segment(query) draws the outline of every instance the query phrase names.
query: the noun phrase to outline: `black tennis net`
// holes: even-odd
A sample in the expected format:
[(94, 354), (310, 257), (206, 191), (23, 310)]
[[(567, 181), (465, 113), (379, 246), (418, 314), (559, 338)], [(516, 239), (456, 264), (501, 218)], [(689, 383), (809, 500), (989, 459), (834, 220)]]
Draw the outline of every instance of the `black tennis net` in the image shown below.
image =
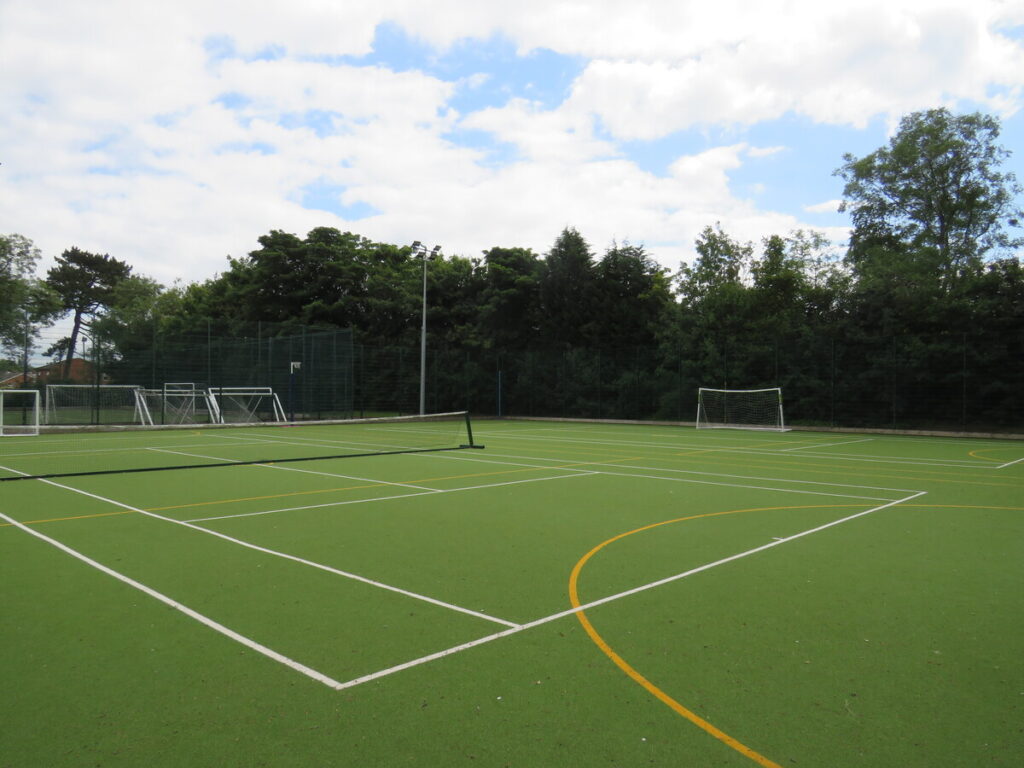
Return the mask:
[(480, 448), (473, 440), (472, 425), (468, 411), (427, 415), (307, 422), (281, 423), (106, 427), (42, 427), (39, 435), (27, 436), (16, 435), (0, 438), (0, 481), (258, 464), (295, 462), (378, 455)]

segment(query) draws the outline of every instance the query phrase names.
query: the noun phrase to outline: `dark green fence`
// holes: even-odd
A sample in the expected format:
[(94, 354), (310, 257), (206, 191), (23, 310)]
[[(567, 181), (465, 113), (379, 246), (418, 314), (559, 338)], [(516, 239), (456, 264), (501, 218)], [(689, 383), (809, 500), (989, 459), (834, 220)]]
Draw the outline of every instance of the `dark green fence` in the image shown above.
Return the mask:
[[(872, 338), (838, 338), (823, 334), (771, 339), (700, 338), (689, 344), (654, 348), (551, 348), (540, 345), (521, 350), (489, 350), (428, 346), (426, 410), (434, 412), (466, 409), (480, 415), (693, 421), (698, 387), (751, 388), (782, 386), (788, 424), (838, 427), (1024, 432), (1024, 321), (998, 337), (960, 333)], [(211, 322), (206, 333), (119, 341), (98, 339), (93, 356), (95, 381), (159, 389), (167, 382), (190, 382), (203, 387), (273, 387), (287, 414), (306, 419), (415, 413), (419, 409), (420, 349), (355, 345), (351, 330), (283, 327), (259, 323), (246, 333), (221, 334)]]

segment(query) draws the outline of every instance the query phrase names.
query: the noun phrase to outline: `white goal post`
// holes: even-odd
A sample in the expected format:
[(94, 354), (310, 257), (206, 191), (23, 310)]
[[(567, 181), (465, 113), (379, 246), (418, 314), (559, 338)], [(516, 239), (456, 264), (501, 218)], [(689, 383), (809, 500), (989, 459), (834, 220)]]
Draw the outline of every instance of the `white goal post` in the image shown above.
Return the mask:
[(780, 387), (748, 390), (702, 388), (698, 389), (698, 403), (696, 425), (697, 429), (720, 428), (779, 431), (788, 431), (784, 423), (782, 393)]
[(156, 423), (168, 425), (179, 425), (217, 423), (216, 407), (207, 391), (191, 382), (167, 382), (159, 389), (144, 389), (141, 393), (151, 415)]
[(47, 384), (46, 389), (45, 418), (48, 425), (79, 424), (130, 424), (149, 425), (153, 424), (141, 387), (136, 385), (84, 384)]
[(0, 389), (0, 437), (13, 436), (37, 436), (40, 431), (40, 392), (34, 389), (30, 390)]
[(272, 387), (209, 387), (208, 392), (218, 423), (240, 423), (283, 422), (287, 420), (279, 399)]

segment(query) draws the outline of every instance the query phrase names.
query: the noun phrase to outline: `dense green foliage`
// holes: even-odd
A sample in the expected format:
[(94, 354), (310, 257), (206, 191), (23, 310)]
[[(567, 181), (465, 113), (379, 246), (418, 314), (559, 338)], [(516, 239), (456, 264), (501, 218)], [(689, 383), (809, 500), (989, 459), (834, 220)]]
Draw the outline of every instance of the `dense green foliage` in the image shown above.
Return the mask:
[(8, 361), (0, 361), (0, 371), (27, 368), (30, 352), (37, 338), (41, 327), (49, 323), (59, 311), (59, 299), (49, 286), (35, 276), (35, 268), (42, 254), (27, 237), (16, 234), (0, 236), (0, 349), (11, 356)]
[[(469, 407), (482, 412), (633, 418), (690, 418), (697, 386), (785, 387), (791, 417), (810, 423), (886, 426), (1024, 426), (1024, 411), (1018, 394), (1024, 386), (1024, 271), (1016, 251), (1024, 242), (1015, 232), (1024, 216), (1015, 206), (1021, 190), (1014, 176), (999, 169), (1009, 152), (997, 146), (998, 122), (992, 117), (935, 110), (908, 115), (888, 145), (860, 159), (847, 154), (836, 173), (846, 181), (844, 206), (851, 214), (854, 229), (845, 255), (817, 232), (768, 233), (759, 244), (737, 241), (718, 224), (704, 228), (695, 243), (696, 259), (671, 275), (640, 245), (612, 242), (600, 256), (577, 229), (564, 228), (544, 255), (520, 247), (492, 247), (477, 258), (428, 255), (427, 262), (431, 408)], [(103, 314), (94, 324), (112, 364), (138, 379), (141, 367), (130, 362), (159, 339), (249, 336), (255, 323), (273, 324), (273, 334), (287, 335), (309, 327), (351, 328), (365, 365), (395, 379), (393, 389), (411, 390), (419, 339), (423, 261), (410, 247), (373, 242), (357, 234), (320, 226), (303, 237), (276, 230), (259, 238), (260, 247), (205, 282), (165, 290), (115, 260), (72, 251), (96, 261), (90, 292), (79, 306), (53, 269), (49, 281), (76, 315)], [(382, 348), (407, 351), (382, 358)]]

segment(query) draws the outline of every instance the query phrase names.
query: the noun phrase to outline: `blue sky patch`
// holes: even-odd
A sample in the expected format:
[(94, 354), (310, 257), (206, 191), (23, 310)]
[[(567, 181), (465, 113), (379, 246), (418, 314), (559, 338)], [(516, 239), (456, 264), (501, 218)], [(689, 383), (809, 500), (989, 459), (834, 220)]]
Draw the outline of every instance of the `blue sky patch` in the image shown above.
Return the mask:
[(305, 128), (310, 129), (320, 138), (347, 132), (341, 113), (323, 110), (309, 110), (301, 113), (284, 113), (277, 122), (280, 126), (290, 130)]
[(456, 146), (476, 150), (484, 154), (482, 159), (478, 161), (479, 165), (486, 167), (500, 167), (508, 165), (520, 159), (520, 155), (514, 144), (497, 140), (491, 132), (481, 130), (457, 128), (444, 134), (443, 138)]
[(251, 99), (243, 94), (236, 92), (226, 92), (216, 97), (213, 102), (221, 105), (230, 110), (240, 110), (251, 104)]
[(587, 59), (565, 55), (541, 48), (521, 56), (512, 41), (497, 34), (484, 40), (467, 38), (458, 41), (445, 51), (438, 51), (430, 45), (408, 33), (398, 24), (388, 22), (377, 25), (372, 52), (364, 56), (334, 57), (332, 61), (353, 65), (377, 65), (396, 72), (419, 71), (445, 81), (462, 83), (448, 105), (464, 114), (486, 108), (503, 106), (514, 98), (523, 98), (540, 104), (550, 110), (562, 103), (568, 95), (572, 84), (586, 65)]
[(302, 207), (309, 209), (327, 211), (349, 221), (353, 221), (370, 217), (380, 212), (372, 206), (361, 201), (346, 205), (342, 201), (342, 197), (347, 188), (345, 186), (332, 183), (324, 179), (320, 179), (299, 189), (299, 201)]

